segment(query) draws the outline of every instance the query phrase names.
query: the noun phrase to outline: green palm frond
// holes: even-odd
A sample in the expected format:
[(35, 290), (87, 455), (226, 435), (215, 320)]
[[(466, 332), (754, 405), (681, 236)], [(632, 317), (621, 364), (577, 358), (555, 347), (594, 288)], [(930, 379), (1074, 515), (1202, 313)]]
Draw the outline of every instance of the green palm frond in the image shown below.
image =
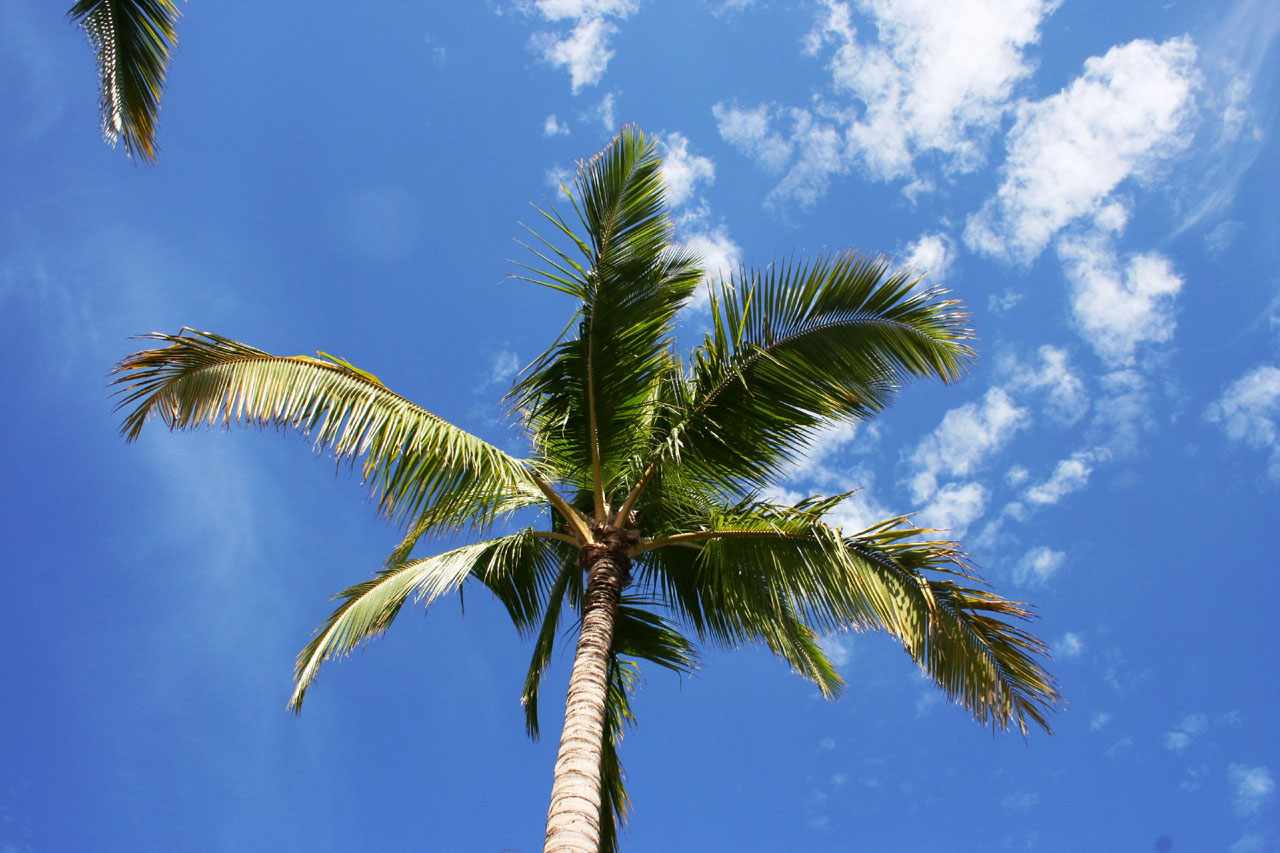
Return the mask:
[(176, 23), (181, 14), (173, 0), (77, 0), (67, 15), (84, 30), (94, 48), (99, 74), (103, 137), (112, 145), (123, 138), (127, 154), (152, 162), (156, 156), (156, 125), (166, 70), (177, 41)]
[(580, 166), (571, 199), (581, 224), (581, 235), (558, 214), (542, 213), (561, 235), (567, 236), (583, 256), (580, 262), (545, 239), (548, 253), (538, 253), (547, 269), (531, 269), (526, 278), (572, 294), (581, 300), (574, 329), (533, 364), (509, 397), (530, 425), (546, 458), (559, 464), (565, 477), (592, 488), (598, 513), (608, 491), (616, 487), (625, 463), (643, 450), (655, 383), (669, 365), (670, 336), (676, 314), (692, 293), (702, 275), (695, 258), (672, 242), (672, 226), (665, 210), (661, 162), (656, 143), (634, 128), (625, 128), (607, 149)]
[(649, 569), (643, 580), (703, 637), (727, 646), (760, 641), (832, 696), (843, 686), (823, 652), (814, 631), (871, 630), (891, 633), (950, 698), (969, 709), (980, 720), (1002, 730), (1014, 723), (1025, 734), (1029, 720), (1047, 728), (1046, 715), (1059, 699), (1051, 678), (1035, 658), (1046, 653), (1043, 643), (1011, 622), (1029, 617), (1026, 607), (967, 584), (978, 582), (963, 553), (951, 542), (921, 541), (930, 531), (913, 528), (905, 518), (890, 519), (848, 538), (820, 520), (843, 496), (807, 499), (791, 507), (750, 500), (712, 515), (700, 529), (646, 540), (636, 547)]
[[(514, 583), (530, 584), (531, 567), (547, 557), (539, 552), (558, 544), (540, 537), (533, 531), (525, 531), (464, 546), (433, 556), (408, 562), (380, 572), (370, 579), (354, 585), (333, 596), (341, 604), (317, 630), (314, 638), (298, 656), (295, 669), (295, 689), (288, 706), (296, 712), (300, 711), (305, 694), (323, 661), (342, 656), (388, 628), (411, 595), (426, 608), (437, 598), (458, 588), (471, 574), (493, 587), (504, 574)], [(536, 599), (536, 592), (530, 591), (523, 594)]]
[[(120, 409), (129, 410), (120, 429), (129, 440), (136, 439), (147, 420), (157, 416), (172, 430), (235, 422), (286, 427), (314, 437), (317, 449), (326, 449), (339, 459), (363, 458), (362, 472), (386, 517), (398, 519), (439, 503), (446, 507), (470, 503), (487, 520), (507, 510), (513, 501), (541, 494), (527, 467), (517, 459), (397, 395), (368, 374), (336, 361), (304, 356), (279, 357), (220, 336), (183, 329), (179, 335), (152, 334), (144, 337), (169, 344), (165, 347), (142, 351), (123, 359), (114, 370)], [(456, 521), (456, 513), (445, 517)]]
[(522, 690), (521, 701), (525, 714), (526, 731), (530, 738), (536, 740), (540, 735), (538, 708), (539, 693), (542, 679), (551, 658), (564, 604), (574, 585), (581, 586), (581, 571), (575, 555), (563, 562), (554, 582), (549, 591), (543, 611), (541, 627), (535, 639), (532, 657)]
[(631, 803), (625, 787), (626, 778), (618, 753), (618, 748), (627, 728), (636, 725), (636, 719), (631, 707), (630, 696), (636, 689), (641, 673), (634, 662), (614, 654), (610, 661), (605, 709), (604, 732), (601, 754), (601, 801), (599, 850), (603, 853), (617, 853), (620, 832), (626, 825)]
[(904, 383), (914, 378), (933, 377), (949, 382), (961, 377), (972, 354), (966, 314), (939, 290), (913, 291), (915, 279), (903, 272), (894, 273), (886, 262), (848, 253), (810, 263), (786, 263), (759, 272), (743, 271), (723, 288), (712, 307), (712, 331), (692, 355), (687, 390), (670, 404), (678, 409), (655, 456), (678, 459), (700, 476), (721, 483), (764, 484), (798, 453), (820, 423), (867, 419), (886, 407)]

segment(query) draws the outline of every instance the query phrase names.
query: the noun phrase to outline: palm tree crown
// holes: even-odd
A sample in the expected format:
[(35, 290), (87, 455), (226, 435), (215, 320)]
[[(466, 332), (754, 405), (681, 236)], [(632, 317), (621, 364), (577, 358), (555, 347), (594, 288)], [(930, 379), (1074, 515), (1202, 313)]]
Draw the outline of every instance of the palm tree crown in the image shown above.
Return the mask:
[[(548, 822), (547, 849), (613, 849), (628, 806), (617, 753), (640, 660), (686, 673), (695, 666), (694, 641), (725, 647), (762, 643), (831, 698), (844, 686), (818, 639), (835, 630), (875, 630), (891, 634), (949, 697), (994, 729), (1043, 727), (1059, 695), (1040, 661), (1045, 645), (1018, 625), (1029, 611), (984, 589), (956, 544), (932, 540), (901, 516), (850, 535), (824, 520), (846, 494), (785, 504), (768, 497), (778, 475), (825, 423), (868, 419), (887, 406), (903, 383), (920, 376), (956, 381), (972, 356), (967, 318), (958, 303), (884, 262), (849, 254), (740, 270), (717, 288), (704, 341), (683, 359), (674, 351), (674, 325), (704, 276), (697, 259), (672, 239), (657, 143), (628, 127), (602, 152), (580, 166), (570, 200), (577, 223), (546, 210), (552, 236), (533, 244), (537, 261), (520, 276), (569, 295), (578, 308), (563, 335), (524, 372), (507, 399), (532, 444), (528, 458), (515, 458), (391, 392), (374, 376), (334, 357), (281, 357), (208, 333), (153, 334), (163, 346), (130, 355), (116, 367), (129, 439), (153, 416), (175, 429), (239, 421), (296, 428), (339, 457), (359, 460), (382, 513), (406, 523), (407, 533), (378, 574), (339, 593), (339, 605), (298, 657), (291, 707), (298, 711), (320, 665), (386, 629), (411, 595), (426, 604), (474, 579), (504, 603), (518, 631), (533, 637), (533, 657), (522, 695), (529, 734), (538, 734), (539, 687), (562, 621), (581, 623)], [(413, 556), (419, 542), (463, 529), (475, 532), (475, 542), (426, 557)], [(510, 533), (535, 508), (541, 521)]]

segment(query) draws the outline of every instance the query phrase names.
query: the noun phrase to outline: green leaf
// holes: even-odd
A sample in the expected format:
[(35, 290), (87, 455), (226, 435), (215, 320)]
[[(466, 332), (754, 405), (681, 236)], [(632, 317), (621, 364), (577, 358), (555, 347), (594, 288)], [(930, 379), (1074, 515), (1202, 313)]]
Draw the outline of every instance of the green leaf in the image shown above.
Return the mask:
[(166, 70), (177, 42), (176, 25), (180, 13), (173, 0), (78, 0), (68, 12), (68, 16), (85, 31), (94, 49), (100, 78), (100, 98), (103, 137), (113, 146), (122, 138), (129, 156), (138, 155), (143, 161), (154, 161), (157, 153), (156, 128)]

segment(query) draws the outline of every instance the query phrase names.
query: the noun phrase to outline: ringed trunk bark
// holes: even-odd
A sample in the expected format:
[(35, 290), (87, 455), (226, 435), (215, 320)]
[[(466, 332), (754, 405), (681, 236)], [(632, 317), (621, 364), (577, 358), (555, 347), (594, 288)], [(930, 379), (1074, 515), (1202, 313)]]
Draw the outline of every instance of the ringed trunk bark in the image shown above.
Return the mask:
[(629, 560), (616, 548), (598, 544), (583, 547), (579, 558), (588, 569), (581, 630), (569, 684), (564, 726), (557, 759), (547, 823), (544, 853), (598, 853), (600, 840), (601, 802), (601, 765), (609, 665), (615, 623), (622, 589), (627, 579)]

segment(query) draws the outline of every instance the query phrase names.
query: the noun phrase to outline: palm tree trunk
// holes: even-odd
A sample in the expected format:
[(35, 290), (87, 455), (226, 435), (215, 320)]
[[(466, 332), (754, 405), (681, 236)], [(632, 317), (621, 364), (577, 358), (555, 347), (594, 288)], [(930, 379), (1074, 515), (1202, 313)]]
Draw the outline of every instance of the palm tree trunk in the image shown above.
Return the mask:
[(618, 548), (598, 544), (584, 546), (579, 560), (589, 566), (580, 637), (570, 678), (563, 731), (557, 760), (547, 824), (544, 853), (599, 853), (601, 802), (601, 765), (609, 666), (614, 629), (622, 588), (628, 576), (628, 561)]

